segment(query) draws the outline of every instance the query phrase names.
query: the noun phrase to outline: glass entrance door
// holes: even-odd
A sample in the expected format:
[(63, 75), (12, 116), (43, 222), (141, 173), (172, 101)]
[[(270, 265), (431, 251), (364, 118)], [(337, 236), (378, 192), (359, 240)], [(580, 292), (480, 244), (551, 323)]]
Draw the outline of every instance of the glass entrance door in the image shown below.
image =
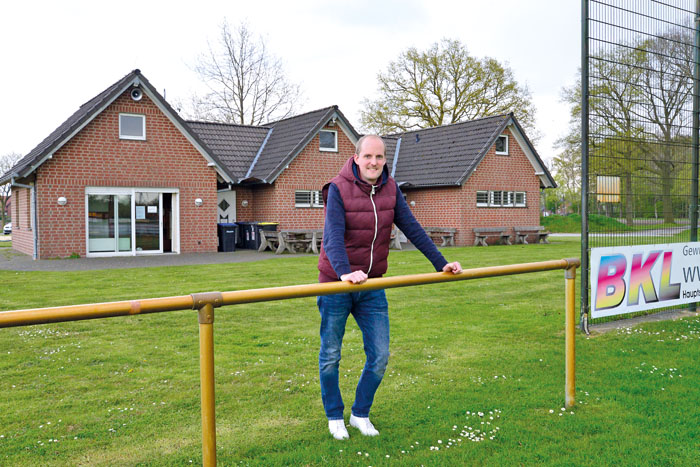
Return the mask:
[(135, 206), (135, 238), (136, 252), (162, 252), (161, 202), (161, 194), (154, 192), (136, 192), (134, 204)]
[(131, 195), (109, 195), (88, 195), (88, 253), (96, 253), (131, 252)]
[(170, 190), (106, 187), (104, 188), (86, 188), (86, 226), (87, 254), (97, 256), (113, 256), (147, 254), (170, 252), (179, 253), (178, 190)]

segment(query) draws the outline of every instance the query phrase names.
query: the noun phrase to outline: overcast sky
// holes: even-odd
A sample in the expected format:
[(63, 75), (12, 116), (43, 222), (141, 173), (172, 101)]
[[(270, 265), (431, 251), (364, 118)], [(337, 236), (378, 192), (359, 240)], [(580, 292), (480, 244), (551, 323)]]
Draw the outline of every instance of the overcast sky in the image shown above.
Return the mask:
[(246, 20), (251, 30), (265, 37), (268, 49), (283, 60), (290, 80), (301, 85), (305, 99), (300, 113), (336, 104), (356, 128), (360, 126), (361, 100), (376, 97), (376, 75), (409, 46), (424, 49), (443, 38), (460, 39), (474, 57), (489, 56), (509, 65), (519, 83), (529, 87), (537, 110), (537, 125), (542, 135), (536, 149), (545, 160), (557, 155), (552, 143), (566, 132), (569, 108), (559, 101), (562, 87), (574, 84), (580, 61), (580, 2), (555, 0), (420, 0), (284, 1), (226, 0), (113, 2), (72, 0), (4, 2), (0, 19), (0, 82), (3, 95), (0, 116), (0, 155), (12, 152), (26, 154), (84, 103), (137, 67), (169, 101), (183, 100), (202, 87), (192, 69), (198, 55), (207, 50), (207, 41), (214, 43), (223, 19), (234, 25)]

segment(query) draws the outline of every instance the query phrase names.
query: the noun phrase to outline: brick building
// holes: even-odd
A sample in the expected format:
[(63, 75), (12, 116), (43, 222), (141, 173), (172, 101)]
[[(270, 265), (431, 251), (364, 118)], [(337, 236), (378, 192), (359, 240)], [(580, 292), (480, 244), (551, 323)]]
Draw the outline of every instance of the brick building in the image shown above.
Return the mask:
[[(334, 176), (353, 153), (359, 135), (335, 105), (261, 126), (254, 126), (184, 121), (137, 69), (133, 71), (85, 104), (0, 179), (0, 183), (12, 183), (13, 248), (39, 259), (72, 256), (106, 256), (217, 251), (217, 222), (270, 221), (279, 223), (279, 229), (318, 228), (323, 227), (322, 185)], [(539, 225), (539, 190), (556, 185), (514, 117), (506, 115), (384, 137), (387, 147), (387, 163), (421, 224), (457, 228), (456, 244), (463, 245), (473, 242), (472, 228), (483, 226)]]

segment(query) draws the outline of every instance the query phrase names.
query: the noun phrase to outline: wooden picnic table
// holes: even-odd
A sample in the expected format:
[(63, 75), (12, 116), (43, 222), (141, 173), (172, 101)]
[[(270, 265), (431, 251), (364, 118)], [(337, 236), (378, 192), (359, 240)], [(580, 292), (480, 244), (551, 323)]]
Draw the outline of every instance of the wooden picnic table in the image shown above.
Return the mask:
[(447, 246), (455, 246), (454, 238), (456, 233), (457, 228), (437, 227), (424, 227), (425, 232), (431, 237), (435, 236), (439, 236), (441, 238), (442, 242), (440, 246), (444, 247)]
[(286, 246), (283, 239), (280, 236), (280, 232), (276, 231), (272, 231), (262, 230), (260, 233), (260, 238), (261, 242), (258, 251), (260, 252), (264, 251), (269, 248), (270, 250), (275, 251), (276, 254), (281, 254), (285, 250)]
[(286, 229), (278, 231), (261, 231), (261, 244), (258, 250), (262, 252), (267, 249), (274, 250), (276, 254), (281, 254), (286, 250), (291, 253), (304, 252), (311, 252), (319, 254), (323, 233), (323, 229)]
[(473, 229), (475, 236), (474, 247), (480, 244), (484, 246), (488, 246), (487, 239), (490, 237), (498, 238), (501, 244), (507, 244), (511, 246), (510, 235), (505, 232), (508, 230), (506, 227), (495, 227), (491, 228), (475, 228)]
[(536, 236), (536, 243), (549, 243), (547, 238), (550, 233), (549, 231), (545, 231), (545, 227), (541, 226), (517, 226), (513, 228), (516, 238), (516, 243), (528, 244), (527, 239), (528, 235), (532, 235)]
[(283, 241), (287, 249), (291, 253), (296, 253), (298, 249), (307, 252), (312, 252), (315, 254), (319, 254), (321, 244), (323, 235), (323, 229), (289, 229), (280, 231), (281, 242)]

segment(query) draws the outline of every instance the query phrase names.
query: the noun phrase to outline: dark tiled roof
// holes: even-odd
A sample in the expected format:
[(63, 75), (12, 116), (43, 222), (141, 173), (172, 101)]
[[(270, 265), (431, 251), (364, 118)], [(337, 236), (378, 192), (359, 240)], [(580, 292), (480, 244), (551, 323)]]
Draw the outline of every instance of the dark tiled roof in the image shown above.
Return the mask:
[(401, 138), (399, 156), (395, 177), (398, 182), (418, 187), (423, 186), (456, 185), (461, 184), (466, 174), (471, 172), (490, 146), (486, 144), (498, 135), (504, 127), (508, 117), (502, 115), (472, 121), (414, 131), (393, 135)]
[(268, 124), (273, 130), (251, 173), (250, 178), (272, 183), (277, 177), (328, 121), (333, 115), (337, 114), (350, 131), (357, 137), (357, 133), (335, 105)]
[(18, 162), (16, 165), (5, 174), (0, 177), (0, 183), (8, 182), (13, 174), (18, 174), (22, 175), (35, 163), (50, 153), (70, 135), (74, 130), (78, 128), (87, 120), (92, 117), (99, 108), (107, 102), (113, 99), (129, 82), (135, 78), (139, 70), (134, 70), (109, 87), (98, 95), (84, 104), (72, 115), (57, 128), (38, 145)]
[(137, 83), (145, 89), (164, 107), (166, 111), (177, 123), (185, 133), (191, 137), (194, 141), (218, 166), (228, 178), (232, 178), (224, 165), (206, 145), (188, 126), (142, 74), (139, 69), (135, 69), (82, 106), (72, 115), (6, 173), (0, 177), (0, 183), (4, 183), (10, 180), (13, 175), (17, 174), (21, 177), (30, 174), (37, 164), (67, 141), (70, 136), (97, 115), (105, 107), (112, 102), (133, 83)]
[[(408, 132), (384, 137), (387, 148), (387, 164), (395, 152), (388, 149), (393, 145), (400, 144), (398, 160), (394, 176), (399, 183), (414, 187), (443, 186), (451, 186), (463, 184), (507, 125), (513, 123), (523, 136), (550, 181), (554, 183), (542, 162), (512, 114), (482, 118), (482, 119)], [(400, 138), (400, 142), (391, 142)]]
[(245, 177), (257, 153), (270, 130), (270, 127), (260, 127), (234, 124), (187, 121), (189, 126), (206, 145), (209, 149), (225, 166), (236, 181)]

